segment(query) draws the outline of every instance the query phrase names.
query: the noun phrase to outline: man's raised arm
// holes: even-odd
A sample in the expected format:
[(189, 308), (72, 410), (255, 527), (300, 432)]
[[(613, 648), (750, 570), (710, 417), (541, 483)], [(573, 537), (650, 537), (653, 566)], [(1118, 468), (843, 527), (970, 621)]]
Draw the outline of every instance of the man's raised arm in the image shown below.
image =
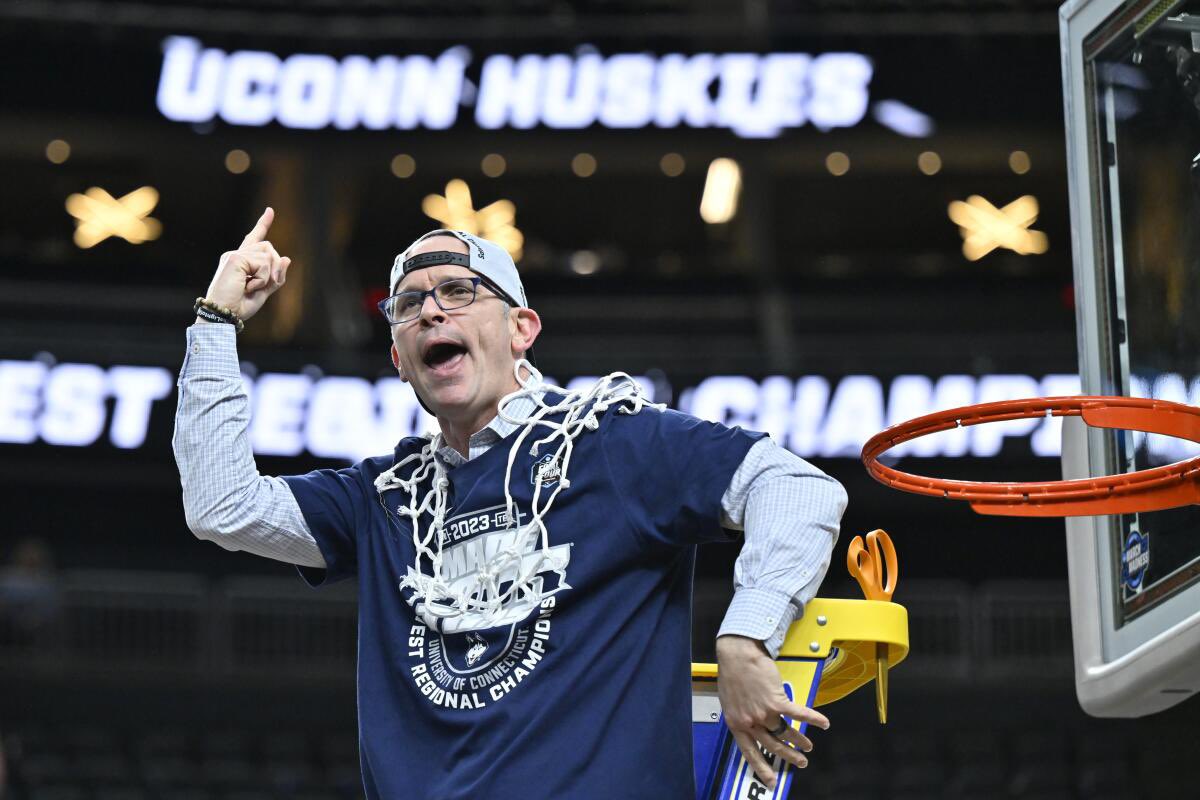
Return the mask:
[(240, 550), (302, 566), (325, 568), (324, 560), (289, 487), (282, 479), (258, 475), (247, 433), (250, 411), (238, 362), (235, 324), (210, 320), (230, 311), (243, 322), (251, 318), (285, 281), (290, 259), (279, 255), (266, 237), (275, 213), (268, 207), (237, 250), (224, 253), (204, 299), (220, 309), (214, 312), (203, 311), (187, 332), (187, 350), (178, 381), (178, 404), (172, 444), (181, 479), (185, 518), (195, 536), (215, 542), (228, 550)]

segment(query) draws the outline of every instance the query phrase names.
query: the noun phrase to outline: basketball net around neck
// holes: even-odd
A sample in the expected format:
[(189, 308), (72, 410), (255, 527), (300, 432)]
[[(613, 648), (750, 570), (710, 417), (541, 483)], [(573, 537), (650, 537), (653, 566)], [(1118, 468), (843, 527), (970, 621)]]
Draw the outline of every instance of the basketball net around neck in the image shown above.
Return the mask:
[[(635, 414), (647, 406), (662, 409), (666, 406), (648, 402), (640, 386), (628, 375), (619, 371), (600, 378), (589, 389), (569, 391), (545, 382), (541, 373), (523, 358), (514, 364), (514, 373), (520, 388), (500, 399), (497, 408), (499, 418), (522, 427), (510, 446), (504, 479), (509, 542), (472, 572), (453, 580), (443, 572), (448, 479), (445, 467), (435, 455), (444, 444), (442, 434), (433, 435), (418, 452), (409, 455), (378, 476), (374, 483), (379, 493), (398, 488), (407, 494), (408, 502), (397, 511), (411, 520), (416, 560), (399, 583), (400, 590), (411, 589), (407, 601), (430, 628), (443, 632), (466, 632), (522, 620), (547, 597), (569, 588), (565, 571), (567, 558), (554, 554), (544, 520), (558, 494), (569, 487), (568, 470), (576, 437), (599, 428), (599, 419), (611, 406), (618, 405), (618, 413)], [(534, 459), (543, 447), (554, 448), (550, 463), (559, 465), (559, 478), (551, 490), (544, 487), (542, 475), (535, 467), (533, 496), (528, 521), (523, 524), (510, 488), (514, 464), (526, 443), (542, 427), (548, 432), (527, 448)], [(521, 417), (510, 411), (511, 405), (523, 397), (533, 401), (533, 411)], [(541, 574), (545, 571), (557, 573), (557, 587), (545, 591)], [(433, 519), (423, 530), (421, 518), (428, 513)], [(557, 403), (546, 402), (548, 393), (561, 397)], [(412, 464), (407, 479), (398, 474)], [(562, 414), (558, 423), (548, 418)]]

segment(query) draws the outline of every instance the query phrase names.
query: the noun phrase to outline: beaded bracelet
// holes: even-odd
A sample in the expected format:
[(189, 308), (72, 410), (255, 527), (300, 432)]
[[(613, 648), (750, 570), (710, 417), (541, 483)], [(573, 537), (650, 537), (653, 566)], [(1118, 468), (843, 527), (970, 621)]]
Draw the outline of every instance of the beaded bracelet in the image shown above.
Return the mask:
[(233, 324), (238, 334), (244, 330), (244, 323), (232, 309), (214, 303), (202, 297), (197, 297), (193, 309), (195, 315), (209, 322)]

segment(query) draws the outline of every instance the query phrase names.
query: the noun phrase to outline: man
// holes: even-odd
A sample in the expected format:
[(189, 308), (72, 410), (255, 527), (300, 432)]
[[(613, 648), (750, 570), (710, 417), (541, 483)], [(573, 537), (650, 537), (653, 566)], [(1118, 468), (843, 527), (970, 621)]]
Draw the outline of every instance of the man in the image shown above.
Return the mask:
[(694, 796), (689, 710), (690, 610), (694, 545), (744, 528), (747, 537), (735, 571), (736, 594), (717, 641), (722, 705), (737, 744), (763, 780), (774, 782), (758, 745), (802, 768), (812, 741), (784, 723), (783, 716), (828, 728), (825, 716), (787, 700), (774, 661), (785, 631), (825, 575), (846, 497), (839, 484), (763, 437), (648, 405), (635, 383), (617, 374), (582, 393), (549, 387), (524, 357), (542, 331), (511, 258), (501, 247), (463, 232), (434, 231), (397, 257), (382, 310), (392, 327), (392, 363), (439, 422), (438, 436), (404, 438), (391, 454), (344, 468), (281, 478), (258, 476), (246, 432), (248, 414), (230, 322), (250, 319), (285, 281), (289, 263), (266, 239), (274, 213), (268, 208), (237, 251), (223, 254), (196, 323), (189, 329), (174, 442), (189, 528), (222, 546), (296, 564), (310, 585), (355, 576), (359, 582), (358, 680), (361, 760), (366, 794), (372, 798), (649, 798)]

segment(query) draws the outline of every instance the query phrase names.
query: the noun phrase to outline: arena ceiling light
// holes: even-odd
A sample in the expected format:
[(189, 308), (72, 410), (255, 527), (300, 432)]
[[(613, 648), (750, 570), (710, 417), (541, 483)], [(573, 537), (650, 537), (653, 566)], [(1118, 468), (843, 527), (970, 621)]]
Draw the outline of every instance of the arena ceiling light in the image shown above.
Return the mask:
[(965, 201), (953, 201), (948, 208), (949, 217), (959, 227), (963, 242), (963, 254), (968, 260), (977, 261), (999, 246), (1023, 255), (1044, 253), (1048, 248), (1048, 238), (1043, 232), (1031, 230), (1030, 226), (1036, 221), (1039, 211), (1038, 200), (1032, 195), (1022, 196), (1001, 208), (996, 207), (979, 195), (972, 195)]
[(67, 198), (65, 206), (67, 211), (76, 221), (74, 240), (79, 248), (88, 249), (110, 237), (116, 236), (132, 244), (139, 244), (156, 239), (162, 233), (160, 221), (148, 216), (158, 203), (159, 193), (154, 187), (144, 186), (116, 199), (101, 187), (91, 187), (82, 194), (74, 193)]
[(707, 174), (700, 206), (700, 215), (707, 224), (721, 224), (729, 222), (736, 215), (742, 182), (740, 165), (734, 160), (729, 158), (717, 158), (710, 163)]
[(447, 229), (460, 230), (486, 238), (505, 248), (516, 262), (521, 259), (523, 246), (523, 234), (515, 226), (515, 205), (508, 199), (498, 200), (478, 210), (474, 208), (469, 186), (465, 181), (456, 178), (447, 183), (444, 195), (432, 194), (426, 196), (422, 203), (422, 210), (429, 217), (441, 223)]

